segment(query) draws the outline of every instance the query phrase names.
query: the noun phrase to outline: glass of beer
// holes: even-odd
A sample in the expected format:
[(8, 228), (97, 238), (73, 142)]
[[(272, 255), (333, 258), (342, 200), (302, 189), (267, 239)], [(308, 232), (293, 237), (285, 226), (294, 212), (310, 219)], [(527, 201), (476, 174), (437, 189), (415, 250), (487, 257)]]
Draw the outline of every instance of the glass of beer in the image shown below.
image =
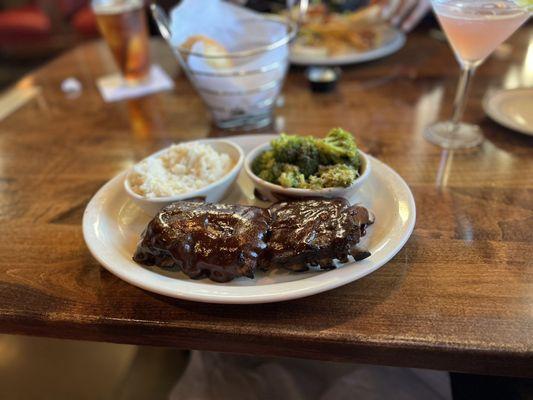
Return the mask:
[(143, 0), (92, 0), (92, 8), (96, 16), (100, 32), (106, 41), (121, 72), (126, 82), (133, 85), (140, 83), (148, 77), (150, 66), (149, 41), (146, 17)]

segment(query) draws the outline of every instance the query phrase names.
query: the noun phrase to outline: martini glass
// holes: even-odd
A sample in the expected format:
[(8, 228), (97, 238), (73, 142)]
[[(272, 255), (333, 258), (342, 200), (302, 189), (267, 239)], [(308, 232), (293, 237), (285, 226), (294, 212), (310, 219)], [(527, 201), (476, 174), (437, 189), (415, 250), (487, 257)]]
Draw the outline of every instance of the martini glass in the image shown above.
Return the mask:
[(484, 140), (479, 126), (461, 122), (464, 110), (467, 92), (475, 70), (494, 50), (498, 46), (510, 36), (528, 19), (530, 11), (527, 6), (522, 5), (516, 0), (431, 0), (433, 8), (461, 67), (461, 74), (453, 106), (453, 112), (451, 120), (437, 123), (426, 128), (424, 135), (427, 140), (444, 148), (454, 149), (471, 147), (479, 145)]

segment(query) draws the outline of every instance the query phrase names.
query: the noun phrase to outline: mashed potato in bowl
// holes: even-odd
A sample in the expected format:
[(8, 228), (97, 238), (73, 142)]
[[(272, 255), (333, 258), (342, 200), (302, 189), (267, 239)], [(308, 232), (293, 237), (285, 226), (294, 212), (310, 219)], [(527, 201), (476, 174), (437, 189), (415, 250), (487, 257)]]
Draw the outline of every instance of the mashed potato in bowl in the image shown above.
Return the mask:
[(148, 158), (135, 165), (128, 177), (130, 188), (136, 193), (147, 198), (166, 197), (182, 194), (200, 189), (220, 179), (231, 170), (234, 164), (229, 155), (218, 152), (209, 145), (196, 142), (192, 142), (173, 145), (157, 156)]

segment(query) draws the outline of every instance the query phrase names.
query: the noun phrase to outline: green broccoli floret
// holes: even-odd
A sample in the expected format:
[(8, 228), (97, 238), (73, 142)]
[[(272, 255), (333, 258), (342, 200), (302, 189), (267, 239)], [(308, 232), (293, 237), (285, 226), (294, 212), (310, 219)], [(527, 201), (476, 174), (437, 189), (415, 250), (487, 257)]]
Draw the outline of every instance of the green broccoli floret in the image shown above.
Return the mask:
[(324, 188), (323, 187), (322, 179), (315, 175), (312, 175), (308, 177), (306, 182), (305, 183), (301, 188), (315, 190)]
[(279, 137), (271, 141), (271, 145), (275, 159), (279, 162), (296, 165), (304, 176), (307, 177), (317, 172), (319, 164), (319, 152), (316, 145), (316, 141), (313, 137), (307, 136), (287, 135), (282, 133)]
[(298, 166), (288, 164), (284, 164), (283, 171), (280, 175), (278, 179), (279, 184), (284, 187), (293, 188), (299, 188), (305, 185), (305, 178), (303, 174), (299, 170)]
[(253, 161), (252, 166), (252, 171), (260, 178), (272, 183), (275, 183), (282, 172), (283, 164), (276, 161), (274, 154), (272, 150), (268, 150), (260, 155)]
[(317, 175), (323, 187), (347, 187), (351, 185), (353, 181), (357, 178), (358, 174), (357, 170), (345, 164), (337, 164), (331, 166), (321, 167)]
[(329, 165), (343, 163), (353, 167), (357, 171), (359, 168), (359, 156), (358, 149), (352, 134), (340, 128), (334, 128), (328, 133), (324, 139), (316, 140), (316, 147), (318, 148), (320, 155), (320, 165)]
[(284, 187), (318, 189), (326, 187), (348, 187), (358, 175), (359, 163), (359, 152), (353, 136), (348, 132), (340, 128), (335, 128), (330, 131), (324, 139), (282, 134), (271, 142), (271, 150), (265, 151), (252, 162), (252, 171), (259, 177), (267, 181)]

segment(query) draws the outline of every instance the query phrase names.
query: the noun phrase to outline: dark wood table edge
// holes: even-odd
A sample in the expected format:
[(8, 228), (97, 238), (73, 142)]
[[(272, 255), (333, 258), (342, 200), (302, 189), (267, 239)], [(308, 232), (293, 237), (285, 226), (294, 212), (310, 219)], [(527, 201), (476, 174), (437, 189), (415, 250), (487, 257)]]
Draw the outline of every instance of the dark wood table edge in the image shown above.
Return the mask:
[[(107, 321), (99, 318), (89, 318), (75, 322), (57, 318), (37, 321), (30, 316), (11, 315), (0, 310), (0, 333), (56, 338), (138, 345), (160, 346), (191, 350), (198, 350), (273, 357), (300, 358), (336, 362), (348, 362), (397, 367), (420, 368), (472, 374), (533, 378), (533, 351), (513, 352), (502, 349), (481, 348), (475, 349), (458, 349), (457, 345), (400, 341), (392, 345), (387, 337), (384, 342), (365, 340), (358, 341), (334, 340), (310, 340), (297, 336), (291, 337), (285, 334), (268, 338), (237, 332), (231, 333), (204, 329), (189, 329), (185, 327), (170, 326), (156, 322), (140, 325), (136, 321), (112, 320)], [(242, 348), (254, 350), (246, 352)]]

